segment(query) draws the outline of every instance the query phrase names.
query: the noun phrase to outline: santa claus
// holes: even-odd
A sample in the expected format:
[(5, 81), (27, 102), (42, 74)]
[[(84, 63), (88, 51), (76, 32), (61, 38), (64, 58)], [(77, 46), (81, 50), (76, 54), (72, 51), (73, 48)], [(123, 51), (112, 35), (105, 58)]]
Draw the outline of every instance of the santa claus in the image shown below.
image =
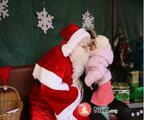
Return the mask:
[(64, 28), (61, 32), (61, 36), (63, 37), (62, 44), (63, 45), (57, 46), (55, 47), (46, 53), (36, 64), (33, 73), (33, 77), (38, 80), (41, 84), (34, 87), (30, 97), (31, 108), (31, 112), (32, 120), (56, 120), (54, 119), (61, 120), (75, 120), (79, 119), (74, 115), (74, 112), (77, 107), (80, 103), (82, 99), (82, 93), (80, 81), (78, 80), (84, 70), (84, 66), (88, 59), (89, 55), (89, 44), (91, 43), (91, 39), (90, 35), (85, 29), (81, 28), (80, 28), (74, 24), (70, 24), (68, 27)]

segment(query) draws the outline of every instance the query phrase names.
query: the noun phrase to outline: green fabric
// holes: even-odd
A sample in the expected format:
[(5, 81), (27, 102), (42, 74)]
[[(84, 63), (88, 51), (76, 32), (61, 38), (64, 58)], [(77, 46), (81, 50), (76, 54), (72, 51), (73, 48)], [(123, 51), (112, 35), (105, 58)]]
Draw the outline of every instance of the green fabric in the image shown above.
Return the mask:
[(135, 101), (136, 102), (141, 101), (139, 102), (143, 101), (143, 99), (144, 87), (131, 87), (131, 91), (130, 96), (131, 100)]
[(130, 98), (130, 89), (128, 84), (123, 82), (114, 82), (112, 85), (113, 93), (116, 99), (124, 102), (129, 102)]
[(6, 18), (1, 21), (0, 22), (0, 66), (5, 65), (21, 65), (25, 63), (30, 64), (33, 60), (34, 62), (34, 44), (35, 42), (33, 38), (33, 20), (32, 22), (33, 16), (32, 9), (31, 4), (32, 6), (32, 1), (26, 0), (25, 1), (21, 0), (9, 0), (8, 6), (9, 12), (9, 17)]
[[(81, 26), (81, 24), (82, 14), (86, 12), (86, 10), (90, 10), (88, 11), (96, 18), (94, 19), (95, 29), (98, 34), (103, 34), (107, 36), (110, 40), (111, 42), (112, 34), (112, 0), (56, 0), (9, 0), (8, 6), (9, 12), (9, 17), (6, 18), (1, 21), (0, 22), (0, 66), (8, 65), (17, 66), (29, 64), (33, 64), (47, 51), (51, 48), (59, 44), (60, 44), (60, 40), (62, 39), (59, 35), (60, 29), (66, 26), (70, 23), (75, 23), (80, 26)], [(43, 10), (43, 7), (45, 7), (47, 12), (52, 16), (54, 16), (53, 23), (54, 29), (47, 30), (47, 35), (46, 33), (45, 35), (41, 29), (37, 27), (37, 17), (36, 12), (38, 11), (39, 12)]]
[(127, 37), (129, 42), (135, 43), (135, 40), (141, 36), (143, 31), (143, 0), (117, 0), (118, 4), (117, 2), (117, 28), (122, 28), (123, 32), (127, 35), (125, 36)]

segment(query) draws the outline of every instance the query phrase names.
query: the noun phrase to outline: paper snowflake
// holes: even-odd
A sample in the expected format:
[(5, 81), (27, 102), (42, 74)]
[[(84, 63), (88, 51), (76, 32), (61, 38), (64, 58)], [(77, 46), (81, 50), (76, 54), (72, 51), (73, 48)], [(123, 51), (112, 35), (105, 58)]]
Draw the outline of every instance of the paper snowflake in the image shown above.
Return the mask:
[(90, 13), (88, 10), (82, 15), (82, 19), (83, 23), (82, 21), (82, 27), (85, 28), (89, 28), (90, 30), (90, 28), (93, 29), (94, 29), (94, 18)]
[(41, 28), (44, 32), (46, 35), (47, 30), (49, 29), (53, 29), (54, 28), (52, 24), (52, 19), (54, 19), (54, 17), (47, 13), (48, 12), (44, 9), (46, 8), (43, 8), (43, 11), (39, 12), (37, 12), (38, 19), (38, 23), (37, 27)]
[(7, 15), (7, 18), (9, 16), (8, 11), (7, 7), (8, 9), (8, 5), (6, 4), (8, 4), (8, 0), (0, 0), (0, 19), (1, 21), (3, 17), (4, 19)]

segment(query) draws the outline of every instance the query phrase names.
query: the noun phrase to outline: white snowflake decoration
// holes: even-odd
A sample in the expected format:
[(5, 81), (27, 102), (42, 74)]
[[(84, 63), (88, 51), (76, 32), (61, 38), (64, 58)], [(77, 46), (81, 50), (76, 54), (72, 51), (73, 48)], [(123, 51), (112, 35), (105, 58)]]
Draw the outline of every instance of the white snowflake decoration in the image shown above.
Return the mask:
[(82, 15), (82, 19), (83, 23), (82, 21), (82, 27), (85, 28), (89, 28), (94, 29), (94, 18), (90, 13), (88, 10)]
[(47, 13), (48, 12), (44, 9), (46, 8), (43, 8), (43, 11), (39, 12), (37, 12), (38, 19), (38, 23), (37, 27), (41, 28), (44, 32), (46, 35), (47, 30), (51, 28), (52, 30), (54, 28), (52, 24), (52, 19), (54, 19), (54, 17)]
[(8, 5), (8, 0), (0, 0), (0, 20), (3, 20), (1, 19), (9, 16), (8, 12), (8, 8), (7, 10), (8, 6), (7, 3)]

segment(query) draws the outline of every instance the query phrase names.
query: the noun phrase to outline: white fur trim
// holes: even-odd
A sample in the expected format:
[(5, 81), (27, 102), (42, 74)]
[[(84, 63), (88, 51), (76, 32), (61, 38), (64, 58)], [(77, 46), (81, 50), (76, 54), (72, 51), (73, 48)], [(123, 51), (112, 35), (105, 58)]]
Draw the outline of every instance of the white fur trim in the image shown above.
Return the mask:
[(44, 68), (37, 64), (36, 64), (33, 72), (33, 76), (36, 80), (37, 79), (43, 84), (52, 89), (57, 90), (67, 90), (68, 92), (69, 88), (69, 85), (68, 87), (67, 83), (62, 82), (62, 79), (54, 73)]
[(103, 48), (107, 45), (109, 44), (109, 39), (106, 37), (102, 35), (98, 35), (95, 40), (96, 45), (97, 49), (102, 48)]
[(56, 115), (57, 120), (77, 120), (73, 115), (73, 113), (77, 106), (80, 104), (81, 100), (81, 95), (80, 90), (76, 87), (78, 90), (78, 96), (76, 100), (70, 105), (66, 108), (58, 115)]
[(65, 57), (69, 56), (69, 55), (76, 46), (82, 39), (86, 37), (90, 37), (90, 35), (85, 29), (81, 28), (82, 29), (77, 30), (71, 37), (68, 41), (67, 43), (62, 46), (62, 52)]

